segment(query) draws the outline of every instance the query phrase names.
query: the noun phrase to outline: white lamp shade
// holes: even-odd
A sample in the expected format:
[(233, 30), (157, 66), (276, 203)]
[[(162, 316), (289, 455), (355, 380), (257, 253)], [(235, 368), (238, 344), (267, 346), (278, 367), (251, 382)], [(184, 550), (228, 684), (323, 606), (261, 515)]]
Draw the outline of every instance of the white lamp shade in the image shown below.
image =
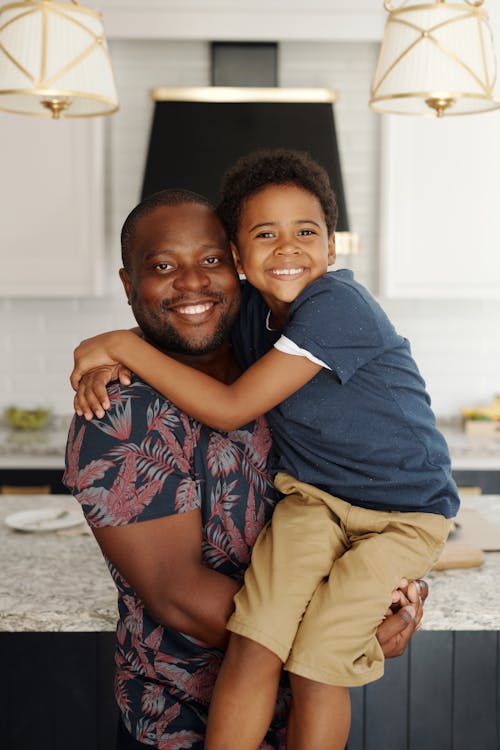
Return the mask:
[(51, 111), (41, 102), (53, 100), (67, 102), (60, 116), (72, 117), (108, 114), (117, 110), (118, 102), (111, 63), (100, 14), (75, 3), (55, 2), (51, 0), (30, 0), (0, 7), (0, 109), (21, 113), (51, 116)]
[(462, 2), (435, 2), (403, 7), (390, 11), (372, 87), (370, 104), (376, 111), (409, 114), (435, 115), (438, 111), (428, 102), (441, 100), (447, 103), (440, 115), (456, 115), (483, 111), (500, 107), (500, 100), (494, 93), (496, 82), (496, 63), (491, 29), (485, 8)]

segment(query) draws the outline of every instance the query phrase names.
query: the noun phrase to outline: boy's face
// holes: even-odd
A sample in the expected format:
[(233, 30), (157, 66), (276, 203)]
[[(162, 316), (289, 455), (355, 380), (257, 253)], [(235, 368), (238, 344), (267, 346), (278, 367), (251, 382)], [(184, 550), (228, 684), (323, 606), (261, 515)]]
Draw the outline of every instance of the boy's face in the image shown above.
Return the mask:
[(322, 207), (317, 197), (308, 191), (294, 184), (268, 185), (246, 200), (242, 208), (241, 218), (237, 236), (237, 247), (232, 246), (233, 254), (238, 271), (245, 274), (249, 282), (261, 292), (271, 311), (282, 309), (284, 303), (289, 304), (299, 295), (306, 286), (326, 272), (327, 268), (335, 260), (334, 235), (329, 236)]

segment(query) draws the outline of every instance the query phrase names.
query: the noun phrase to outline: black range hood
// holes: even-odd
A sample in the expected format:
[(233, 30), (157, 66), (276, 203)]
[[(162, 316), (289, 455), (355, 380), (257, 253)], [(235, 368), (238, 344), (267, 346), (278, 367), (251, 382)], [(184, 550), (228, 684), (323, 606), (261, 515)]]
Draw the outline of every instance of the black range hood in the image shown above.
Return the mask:
[(289, 89), (277, 87), (251, 87), (213, 86), (186, 88), (159, 88), (152, 92), (155, 106), (142, 191), (143, 198), (162, 189), (175, 187), (193, 190), (205, 196), (217, 205), (222, 175), (239, 157), (259, 147), (275, 147), (296, 149), (307, 152), (326, 169), (337, 198), (339, 213), (337, 228), (337, 252), (344, 254), (355, 252), (357, 247), (356, 236), (349, 233), (349, 223), (344, 193), (333, 111), (335, 93), (327, 89)]

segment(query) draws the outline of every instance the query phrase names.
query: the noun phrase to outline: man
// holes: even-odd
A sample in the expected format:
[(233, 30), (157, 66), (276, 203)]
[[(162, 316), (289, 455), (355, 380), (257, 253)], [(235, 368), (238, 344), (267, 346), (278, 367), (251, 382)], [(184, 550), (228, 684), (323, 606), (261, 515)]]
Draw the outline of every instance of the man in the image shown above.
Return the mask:
[[(75, 416), (69, 433), (65, 482), (80, 502), (109, 566), (118, 590), (117, 665), (115, 690), (121, 716), (117, 748), (202, 748), (207, 709), (226, 640), (225, 625), (257, 535), (271, 515), (276, 499), (266, 464), (272, 441), (264, 418), (230, 434), (220, 433), (193, 421), (136, 377), (131, 384), (110, 386), (111, 407), (104, 417), (88, 422)], [(229, 384), (240, 372), (228, 336), (239, 307), (239, 283), (223, 227), (207, 201), (186, 191), (163, 191), (140, 204), (127, 218), (122, 231), (123, 270), (119, 273), (137, 321), (147, 341), (172, 356)], [(381, 625), (378, 636), (388, 657), (402, 652), (422, 612), (416, 596), (415, 603)], [(288, 693), (284, 687), (278, 696), (275, 717), (262, 748), (284, 748)]]

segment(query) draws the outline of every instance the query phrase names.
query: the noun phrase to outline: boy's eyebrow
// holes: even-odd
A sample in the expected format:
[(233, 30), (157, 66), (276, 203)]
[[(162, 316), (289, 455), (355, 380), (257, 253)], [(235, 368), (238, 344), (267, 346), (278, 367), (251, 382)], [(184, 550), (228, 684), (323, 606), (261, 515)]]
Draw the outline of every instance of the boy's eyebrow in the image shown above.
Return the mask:
[[(259, 228), (267, 226), (274, 226), (280, 223), (276, 221), (269, 221), (265, 222), (257, 223), (248, 230), (251, 232)], [(319, 228), (322, 226), (316, 221), (312, 219), (298, 219), (293, 222), (295, 224), (305, 224), (303, 223), (313, 224)]]

